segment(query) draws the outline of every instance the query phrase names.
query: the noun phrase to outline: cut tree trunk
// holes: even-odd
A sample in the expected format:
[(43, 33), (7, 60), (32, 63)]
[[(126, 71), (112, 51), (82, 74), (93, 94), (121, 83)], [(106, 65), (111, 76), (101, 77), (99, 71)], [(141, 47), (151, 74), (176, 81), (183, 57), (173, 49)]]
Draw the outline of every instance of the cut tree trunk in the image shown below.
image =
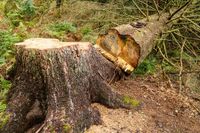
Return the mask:
[(155, 45), (155, 41), (159, 36), (161, 32), (167, 28), (166, 22), (167, 22), (169, 15), (168, 13), (165, 13), (160, 16), (156, 15), (149, 16), (149, 20), (144, 19), (140, 21), (132, 23), (133, 24), (126, 24), (113, 28), (109, 29), (107, 33), (99, 35), (99, 36), (96, 43), (96, 47), (98, 47), (101, 51), (103, 55), (125, 71), (125, 72), (130, 73), (140, 64), (151, 51), (152, 49)]
[(111, 62), (102, 56), (100, 52), (93, 47), (92, 44), (85, 42), (86, 43), (76, 42), (73, 43), (69, 42), (60, 42), (55, 39), (46, 39), (36, 38), (34, 39), (29, 39), (21, 43), (16, 44), (16, 62), (12, 72), (13, 80), (12, 78), (13, 84), (8, 94), (7, 103), (8, 101), (8, 106), (6, 112), (9, 117), (7, 124), (1, 129), (0, 129), (2, 133), (22, 133), (26, 132), (31, 133), (44, 133), (55, 132), (60, 133), (69, 132), (78, 133), (82, 132), (92, 124), (96, 124), (101, 123), (99, 111), (91, 107), (91, 103), (98, 102), (113, 108), (123, 107), (127, 108), (132, 107), (131, 102), (127, 102), (124, 97), (113, 90), (110, 84), (120, 79), (125, 74)]

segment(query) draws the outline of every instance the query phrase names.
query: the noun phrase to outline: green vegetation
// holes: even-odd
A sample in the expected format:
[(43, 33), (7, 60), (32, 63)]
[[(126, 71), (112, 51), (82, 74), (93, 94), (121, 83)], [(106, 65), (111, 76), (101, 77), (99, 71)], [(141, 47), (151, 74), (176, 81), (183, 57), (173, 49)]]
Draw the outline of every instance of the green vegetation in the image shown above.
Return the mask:
[(62, 32), (60, 33), (64, 32), (66, 33), (70, 32), (75, 33), (76, 32), (76, 28), (72, 23), (64, 21), (65, 22), (59, 22), (52, 24), (49, 26), (49, 30), (53, 31), (54, 32), (59, 32), (57, 33)]
[(8, 0), (5, 4), (4, 12), (7, 17), (11, 22), (13, 25), (14, 26), (20, 26), (18, 25), (22, 22), (27, 22), (31, 20), (35, 17), (36, 13), (36, 8), (33, 4), (33, 1), (31, 0), (27, 0), (23, 1), (19, 0)]
[(156, 65), (158, 64), (157, 61), (158, 60), (154, 57), (149, 56), (149, 57), (144, 60), (135, 70), (133, 73), (134, 74), (140, 75), (151, 74), (155, 73), (156, 69)]
[(123, 102), (126, 104), (131, 105), (133, 107), (137, 107), (141, 104), (140, 103), (139, 101), (132, 98), (128, 96), (124, 96)]
[(3, 78), (4, 77), (0, 76), (0, 128), (1, 128), (6, 124), (9, 119), (9, 115), (5, 113), (6, 107), (6, 102), (5, 104), (6, 96), (6, 95), (8, 91), (11, 86), (11, 83)]
[(11, 86), (11, 82), (7, 80), (4, 79), (3, 76), (0, 76), (0, 107), (1, 105), (3, 106), (1, 107), (0, 108), (0, 110), (3, 110), (3, 107), (5, 107), (4, 102), (6, 98), (5, 96)]
[(71, 126), (69, 124), (65, 124), (64, 126), (63, 124), (64, 133), (69, 133), (71, 130)]
[(82, 33), (83, 39), (81, 40), (86, 41), (95, 42), (96, 40), (96, 35), (95, 37), (94, 32), (91, 26), (87, 26), (87, 25), (83, 27), (80, 29), (81, 35)]
[(199, 37), (200, 31), (200, 26), (199, 22), (200, 18), (199, 12), (196, 11), (199, 10), (200, 6), (200, 2), (195, 0), (191, 2), (185, 10), (180, 13), (182, 14), (169, 21), (169, 25), (170, 23), (172, 25), (172, 29), (169, 30), (162, 34), (162, 35), (158, 42), (157, 48), (160, 54), (160, 56), (162, 56), (165, 61), (164, 65), (168, 64), (178, 71), (181, 67), (182, 68), (187, 71), (191, 70), (191, 67), (196, 69), (198, 64), (200, 51), (199, 43), (200, 41), (200, 35)]
[(57, 22), (49, 25), (47, 31), (48, 29), (48, 33), (52, 36), (57, 38), (62, 39), (62, 37), (68, 33), (76, 33), (77, 29), (74, 25), (73, 23), (64, 21), (65, 22)]
[(12, 47), (14, 43), (19, 42), (21, 40), (19, 36), (15, 34), (14, 35), (11, 31), (7, 31), (4, 30), (0, 31), (0, 66), (4, 64), (5, 63), (7, 62), (5, 61), (13, 57), (13, 50), (12, 48), (14, 47)]
[(0, 129), (8, 122), (10, 117), (9, 116), (9, 115), (4, 112), (0, 111)]

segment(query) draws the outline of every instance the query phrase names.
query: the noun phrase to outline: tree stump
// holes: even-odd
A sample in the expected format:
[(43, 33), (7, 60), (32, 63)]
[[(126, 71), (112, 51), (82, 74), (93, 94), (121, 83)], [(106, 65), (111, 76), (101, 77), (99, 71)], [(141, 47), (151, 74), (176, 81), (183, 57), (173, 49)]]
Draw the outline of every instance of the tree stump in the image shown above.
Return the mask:
[(78, 133), (82, 132), (91, 125), (101, 123), (100, 115), (97, 109), (91, 107), (91, 103), (98, 102), (113, 108), (123, 107), (127, 108), (131, 107), (131, 102), (124, 101), (124, 97), (113, 90), (110, 84), (120, 79), (125, 74), (111, 62), (104, 58), (98, 50), (94, 48), (92, 44), (87, 42), (60, 42), (55, 39), (47, 39), (35, 38), (33, 39), (29, 39), (21, 43), (16, 44), (16, 62), (12, 72), (13, 79), (12, 80), (13, 84), (8, 94), (7, 103), (8, 101), (8, 106), (6, 112), (9, 117), (7, 124), (1, 129), (1, 133), (25, 133), (23, 132), (46, 133), (53, 132), (62, 133), (67, 132)]

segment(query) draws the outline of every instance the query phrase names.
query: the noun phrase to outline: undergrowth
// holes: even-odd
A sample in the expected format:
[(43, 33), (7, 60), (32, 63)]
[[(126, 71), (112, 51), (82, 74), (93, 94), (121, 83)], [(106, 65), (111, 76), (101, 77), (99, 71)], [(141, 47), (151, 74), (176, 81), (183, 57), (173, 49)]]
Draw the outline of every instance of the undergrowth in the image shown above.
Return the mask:
[(151, 56), (148, 56), (138, 67), (134, 70), (133, 74), (142, 75), (147, 75), (148, 74), (149, 75), (155, 73), (157, 68), (156, 65), (157, 67), (158, 62), (155, 56), (154, 58), (152, 54)]
[(6, 103), (6, 95), (8, 91), (11, 86), (11, 85), (10, 81), (4, 79), (3, 76), (0, 75), (0, 128), (1, 128), (6, 124), (9, 119), (9, 115), (8, 114), (7, 115), (5, 111), (7, 106)]
[(0, 112), (4, 112), (6, 108), (6, 102), (5, 104), (6, 100), (6, 95), (8, 91), (11, 86), (11, 85), (10, 81), (4, 79), (3, 76), (0, 76)]
[(200, 1), (196, 0), (191, 0), (186, 3), (187, 4), (183, 9), (179, 8), (180, 10), (177, 16), (175, 14), (174, 16), (168, 23), (172, 28), (162, 34), (161, 38), (159, 39), (157, 47), (156, 47), (159, 52), (159, 55), (162, 59), (162, 66), (164, 71), (169, 74), (169, 78), (170, 77), (174, 76), (174, 73), (178, 78), (179, 88), (179, 92), (185, 91), (184, 90), (184, 86), (188, 87), (192, 90), (200, 90), (199, 86), (200, 84), (200, 79), (193, 83), (197, 85), (193, 86), (192, 86), (188, 84), (188, 80), (191, 82), (199, 76), (200, 68), (199, 70), (200, 60), (200, 26)]
[(31, 20), (35, 17), (36, 13), (36, 8), (33, 4), (33, 0), (27, 0), (23, 1), (19, 0), (8, 0), (5, 5), (4, 12), (7, 17), (11, 22), (13, 25), (14, 26), (20, 26), (18, 25), (22, 22), (27, 22)]
[(7, 62), (5, 61), (7, 61), (12, 58), (13, 58), (13, 44), (20, 41), (21, 39), (17, 34), (13, 34), (11, 31), (7, 31), (4, 30), (0, 31), (0, 66), (1, 66)]
[(62, 40), (62, 37), (67, 34), (70, 33), (76, 33), (77, 29), (73, 23), (64, 21), (65, 22), (58, 22), (50, 24), (47, 29), (49, 35), (54, 37), (57, 38), (58, 38)]
[[(17, 35), (16, 35), (9, 31), (0, 31), (0, 70), (5, 71), (10, 63), (14, 57), (13, 52), (13, 44), (21, 40), (20, 39)], [(0, 73), (0, 128), (4, 126), (2, 125), (5, 125), (9, 118), (9, 116), (5, 114), (6, 104), (6, 95), (8, 91), (11, 86), (11, 85), (10, 81), (7, 80), (2, 76), (2, 73), (4, 73), (6, 72), (4, 72)]]

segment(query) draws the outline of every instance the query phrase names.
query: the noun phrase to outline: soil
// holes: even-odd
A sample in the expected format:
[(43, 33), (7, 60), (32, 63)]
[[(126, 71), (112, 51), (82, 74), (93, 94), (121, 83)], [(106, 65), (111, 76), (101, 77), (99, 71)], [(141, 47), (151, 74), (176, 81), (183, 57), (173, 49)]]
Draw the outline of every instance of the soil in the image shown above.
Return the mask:
[(115, 83), (114, 88), (119, 92), (123, 94), (128, 95), (140, 101), (140, 106), (136, 108), (131, 110), (123, 109), (111, 109), (96, 103), (92, 105), (97, 107), (101, 113), (101, 117), (103, 122), (102, 125), (94, 125), (89, 128), (91, 129), (86, 130), (85, 133), (200, 133), (200, 113), (198, 107), (200, 107), (200, 101), (195, 101), (189, 97), (184, 94), (179, 94), (177, 91), (176, 85), (168, 82), (169, 81), (160, 81), (153, 77), (149, 77), (145, 78), (137, 77), (138, 78), (126, 80)]

